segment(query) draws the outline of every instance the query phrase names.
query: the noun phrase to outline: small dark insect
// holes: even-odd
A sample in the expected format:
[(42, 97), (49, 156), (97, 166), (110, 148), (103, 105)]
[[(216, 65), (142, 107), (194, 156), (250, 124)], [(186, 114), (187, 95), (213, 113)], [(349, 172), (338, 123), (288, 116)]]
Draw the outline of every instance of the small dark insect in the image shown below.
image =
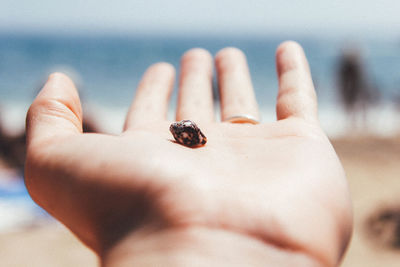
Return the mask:
[(206, 144), (207, 140), (206, 136), (204, 135), (195, 123), (189, 120), (183, 120), (179, 122), (172, 123), (170, 127), (170, 130), (176, 141), (181, 144), (190, 147), (195, 147), (202, 146)]

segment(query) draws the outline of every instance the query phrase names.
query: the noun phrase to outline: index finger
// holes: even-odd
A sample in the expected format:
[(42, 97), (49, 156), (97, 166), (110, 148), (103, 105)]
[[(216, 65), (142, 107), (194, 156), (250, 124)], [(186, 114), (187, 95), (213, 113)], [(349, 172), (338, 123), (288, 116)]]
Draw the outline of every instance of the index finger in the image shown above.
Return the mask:
[(317, 122), (317, 99), (308, 63), (302, 48), (297, 42), (289, 41), (281, 44), (278, 48), (276, 54), (276, 61), (279, 84), (279, 90), (276, 108), (278, 120), (294, 117), (300, 118), (312, 122)]

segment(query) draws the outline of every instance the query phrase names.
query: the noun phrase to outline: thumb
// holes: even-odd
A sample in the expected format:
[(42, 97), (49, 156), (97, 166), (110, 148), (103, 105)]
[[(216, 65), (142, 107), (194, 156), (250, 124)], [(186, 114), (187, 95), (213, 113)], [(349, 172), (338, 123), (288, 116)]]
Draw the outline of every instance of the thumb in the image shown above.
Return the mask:
[(71, 79), (65, 75), (60, 73), (54, 73), (49, 76), (48, 80), (28, 110), (26, 121), (27, 141), (28, 145), (33, 142), (37, 142), (48, 141), (55, 137), (82, 133), (82, 109), (78, 93)]

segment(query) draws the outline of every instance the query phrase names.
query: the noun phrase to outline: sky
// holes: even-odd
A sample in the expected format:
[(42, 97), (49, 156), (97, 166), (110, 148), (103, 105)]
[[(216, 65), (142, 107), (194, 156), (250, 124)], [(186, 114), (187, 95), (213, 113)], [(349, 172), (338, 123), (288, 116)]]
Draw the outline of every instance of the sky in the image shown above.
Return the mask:
[(294, 34), (350, 34), (373, 35), (398, 35), (400, 31), (400, 0), (278, 0), (274, 1), (256, 0), (237, 1), (233, 0), (113, 0), (0, 0), (0, 31), (45, 32), (68, 33), (74, 32), (115, 33), (181, 34), (252, 34), (261, 35), (270, 33), (277, 34), (281, 33)]

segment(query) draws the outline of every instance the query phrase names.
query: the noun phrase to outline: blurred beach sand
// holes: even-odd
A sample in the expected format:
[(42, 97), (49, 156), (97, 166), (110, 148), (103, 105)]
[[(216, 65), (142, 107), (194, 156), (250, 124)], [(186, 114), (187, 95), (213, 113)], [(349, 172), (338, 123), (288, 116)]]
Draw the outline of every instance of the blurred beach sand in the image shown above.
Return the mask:
[[(385, 236), (370, 236), (366, 221), (380, 210), (393, 207), (399, 209), (400, 205), (400, 136), (388, 139), (368, 137), (359, 137), (345, 138), (333, 141), (334, 146), (345, 168), (348, 179), (353, 202), (354, 214), (354, 229), (353, 236), (350, 247), (344, 259), (342, 266), (347, 267), (376, 267), (381, 266), (390, 267), (399, 266), (400, 260), (400, 247), (392, 248), (384, 245)], [(393, 231), (387, 231), (393, 237), (396, 233)], [(400, 238), (399, 233), (397, 233), (397, 239)]]
[(8, 233), (4, 233), (0, 235), (0, 266), (15, 267), (51, 267), (55, 266), (60, 267), (80, 266), (91, 267), (98, 266), (97, 262), (97, 258), (94, 253), (77, 240), (75, 236), (70, 233), (63, 225), (52, 222), (47, 225), (21, 231)]
[[(380, 237), (373, 237), (368, 233), (366, 221), (381, 208), (400, 206), (400, 136), (391, 138), (365, 137), (350, 137), (333, 140), (333, 144), (343, 164), (347, 174), (352, 195), (355, 218), (355, 224), (354, 233), (350, 247), (341, 266), (348, 267), (376, 267), (381, 266), (390, 267), (399, 266), (400, 258), (400, 249), (385, 247)], [(0, 266), (28, 266), (32, 267), (41, 266), (85, 266), (89, 267), (98, 265), (97, 257), (87, 248), (83, 245), (66, 229), (62, 226), (53, 222), (46, 226), (42, 226), (17, 232), (0, 234)]]

